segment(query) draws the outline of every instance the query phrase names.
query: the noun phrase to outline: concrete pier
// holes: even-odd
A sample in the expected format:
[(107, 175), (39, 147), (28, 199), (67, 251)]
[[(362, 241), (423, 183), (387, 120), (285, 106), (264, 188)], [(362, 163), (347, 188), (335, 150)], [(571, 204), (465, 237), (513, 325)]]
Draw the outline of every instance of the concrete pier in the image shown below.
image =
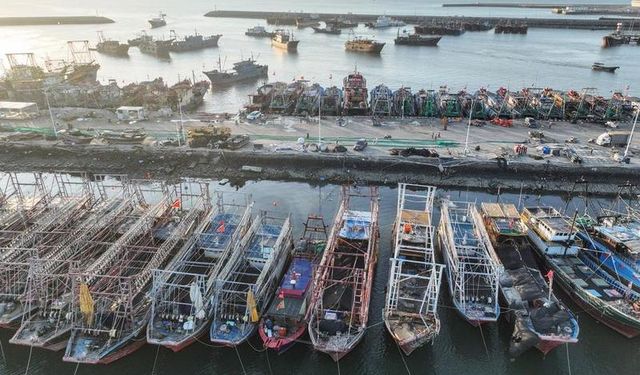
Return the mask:
[[(611, 30), (615, 29), (618, 22), (623, 23), (624, 27), (630, 26), (632, 21), (622, 18), (592, 19), (543, 18), (494, 17), (473, 17), (439, 16), (399, 15), (389, 14), (385, 15), (400, 20), (410, 24), (416, 24), (434, 22), (454, 22), (458, 21), (479, 22), (487, 22), (494, 25), (502, 22), (521, 23), (525, 23), (531, 28), (583, 29), (592, 30)], [(255, 19), (309, 17), (312, 13), (300, 12), (278, 12), (256, 11), (214, 10), (205, 14), (206, 17)], [(321, 20), (327, 20), (338, 17), (345, 17), (360, 22), (371, 22), (376, 20), (382, 14), (355, 14), (333, 13), (313, 13), (318, 15)]]
[(115, 21), (107, 17), (93, 16), (54, 16), (48, 17), (0, 17), (0, 26), (18, 26), (41, 25), (62, 25), (85, 24), (101, 24), (114, 23)]

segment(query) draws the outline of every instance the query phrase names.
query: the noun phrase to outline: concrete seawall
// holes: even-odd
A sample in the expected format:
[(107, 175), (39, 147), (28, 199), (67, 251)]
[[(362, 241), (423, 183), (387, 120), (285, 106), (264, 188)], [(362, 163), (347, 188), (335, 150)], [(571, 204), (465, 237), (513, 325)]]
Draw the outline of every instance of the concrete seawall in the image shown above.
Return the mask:
[[(547, 193), (566, 193), (574, 189), (577, 180), (589, 181), (590, 194), (609, 195), (617, 193), (617, 184), (623, 184), (637, 176), (637, 169), (623, 166), (602, 168), (573, 165), (546, 165), (512, 162), (507, 165), (501, 164), (496, 160), (478, 161), (467, 161), (463, 159), (423, 159), (388, 157), (366, 157), (350, 154), (333, 154), (210, 150), (206, 149), (188, 149), (130, 146), (83, 146), (65, 147), (61, 145), (7, 143), (0, 145), (0, 163), (4, 171), (47, 171), (64, 170), (85, 171), (91, 173), (123, 173), (135, 177), (151, 176), (157, 178), (201, 177), (218, 179), (225, 178), (235, 181), (262, 179), (302, 181), (312, 183), (353, 183), (394, 184), (398, 182), (433, 184), (443, 187), (509, 191), (524, 191), (538, 194)], [(240, 170), (245, 164), (262, 168), (260, 173)]]
[(18, 26), (41, 25), (62, 25), (85, 24), (101, 24), (114, 23), (115, 21), (107, 17), (93, 16), (54, 16), (50, 17), (0, 17), (0, 26)]
[[(405, 22), (415, 24), (426, 23), (434, 21), (439, 22), (464, 21), (481, 22), (486, 22), (495, 25), (501, 22), (524, 23), (534, 28), (571, 29), (602, 30), (615, 29), (618, 22), (622, 22), (626, 26), (630, 26), (630, 20), (621, 18), (599, 19), (578, 19), (556, 18), (528, 18), (506, 17), (469, 17), (435, 16), (423, 16), (395, 14), (387, 14), (387, 16), (401, 20)], [(205, 17), (238, 18), (263, 19), (273, 17), (288, 18), (303, 17), (308, 17), (312, 13), (278, 12), (269, 12), (234, 10), (215, 10), (205, 14)], [(318, 15), (322, 21), (338, 17), (346, 17), (359, 22), (368, 22), (375, 21), (381, 14), (355, 14), (333, 13), (313, 13)]]

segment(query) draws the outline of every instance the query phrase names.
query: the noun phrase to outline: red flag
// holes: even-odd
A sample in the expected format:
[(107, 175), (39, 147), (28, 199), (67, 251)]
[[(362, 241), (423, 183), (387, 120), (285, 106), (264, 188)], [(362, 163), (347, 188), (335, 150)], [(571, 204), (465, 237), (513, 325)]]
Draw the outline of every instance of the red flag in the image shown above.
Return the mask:
[(223, 220), (222, 219), (219, 223), (219, 226), (216, 231), (218, 232), (216, 233), (224, 233), (225, 231), (225, 224)]
[(547, 274), (545, 276), (550, 280), (548, 281), (552, 281), (554, 276), (554, 274), (553, 270), (549, 270)]
[(172, 204), (171, 208), (179, 208), (181, 207), (181, 203), (180, 199), (176, 199)]

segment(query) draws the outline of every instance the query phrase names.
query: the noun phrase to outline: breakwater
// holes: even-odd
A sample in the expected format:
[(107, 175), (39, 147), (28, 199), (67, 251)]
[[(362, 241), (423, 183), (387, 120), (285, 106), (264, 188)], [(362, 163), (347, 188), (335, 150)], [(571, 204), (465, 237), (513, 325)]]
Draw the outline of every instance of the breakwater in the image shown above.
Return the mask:
[(580, 7), (603, 8), (619, 8), (623, 6), (619, 4), (586, 4), (546, 3), (511, 3), (489, 2), (483, 3), (477, 2), (475, 3), (448, 3), (442, 4), (442, 7), (489, 7), (512, 8), (544, 9), (562, 8), (571, 7)]
[(42, 25), (63, 25), (86, 24), (100, 24), (115, 23), (115, 21), (107, 17), (95, 16), (48, 16), (44, 17), (0, 17), (0, 26), (19, 26)]
[[(410, 24), (417, 24), (435, 22), (471, 22), (488, 23), (494, 25), (501, 23), (525, 23), (531, 28), (583, 29), (592, 30), (603, 29), (601, 30), (615, 29), (619, 22), (623, 23), (624, 27), (630, 26), (632, 22), (625, 18), (594, 19), (539, 18), (505, 17), (477, 17), (402, 15), (386, 14), (386, 16), (401, 20)], [(310, 17), (312, 13), (300, 12), (279, 12), (257, 11), (215, 10), (206, 13), (204, 17), (227, 18), (237, 18), (256, 19), (279, 18), (285, 20), (299, 17), (303, 18)], [(321, 20), (328, 20), (336, 18), (347, 18), (359, 22), (373, 22), (383, 14), (314, 13)]]

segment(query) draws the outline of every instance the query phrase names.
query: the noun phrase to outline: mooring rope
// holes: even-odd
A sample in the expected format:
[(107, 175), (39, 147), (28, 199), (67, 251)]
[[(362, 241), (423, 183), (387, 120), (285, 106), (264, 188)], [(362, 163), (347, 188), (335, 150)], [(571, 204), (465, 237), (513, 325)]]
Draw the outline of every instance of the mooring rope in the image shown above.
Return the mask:
[(29, 370), (30, 364), (31, 359), (32, 355), (33, 346), (30, 346), (30, 348), (28, 360), (27, 365), (25, 371), (25, 375), (27, 375)]
[(234, 348), (238, 358), (241, 365), (242, 370), (244, 375), (246, 375), (247, 374), (242, 360), (238, 350), (237, 348), (238, 347), (234, 345)]
[(272, 375), (273, 374), (271, 365), (270, 362), (268, 349), (265, 353), (267, 361), (269, 372), (270, 375)]
[(407, 374), (411, 375), (411, 372), (406, 361), (404, 357), (404, 354), (401, 349), (397, 341), (394, 340), (394, 343), (395, 341), (399, 353), (404, 365), (407, 372)]
[(486, 354), (488, 359), (490, 359), (490, 357), (488, 349), (484, 336), (482, 329), (482, 325), (481, 322), (478, 326), (481, 334), (481, 336), (485, 350)]
[(341, 375), (339, 360), (340, 359), (336, 360), (338, 375)]
[(80, 364), (80, 362), (77, 362), (74, 372), (74, 375), (76, 375), (78, 371)]
[(565, 343), (567, 358), (568, 371), (569, 375), (571, 375), (572, 374), (571, 369), (569, 353), (569, 347), (568, 343)]
[(0, 351), (2, 355), (3, 360), (6, 364), (6, 361), (7, 363), (5, 353), (3, 347), (2, 340), (0, 340)]
[(158, 344), (154, 360), (153, 366), (152, 368), (151, 375), (154, 375), (155, 373), (156, 366), (159, 353), (160, 347)]

